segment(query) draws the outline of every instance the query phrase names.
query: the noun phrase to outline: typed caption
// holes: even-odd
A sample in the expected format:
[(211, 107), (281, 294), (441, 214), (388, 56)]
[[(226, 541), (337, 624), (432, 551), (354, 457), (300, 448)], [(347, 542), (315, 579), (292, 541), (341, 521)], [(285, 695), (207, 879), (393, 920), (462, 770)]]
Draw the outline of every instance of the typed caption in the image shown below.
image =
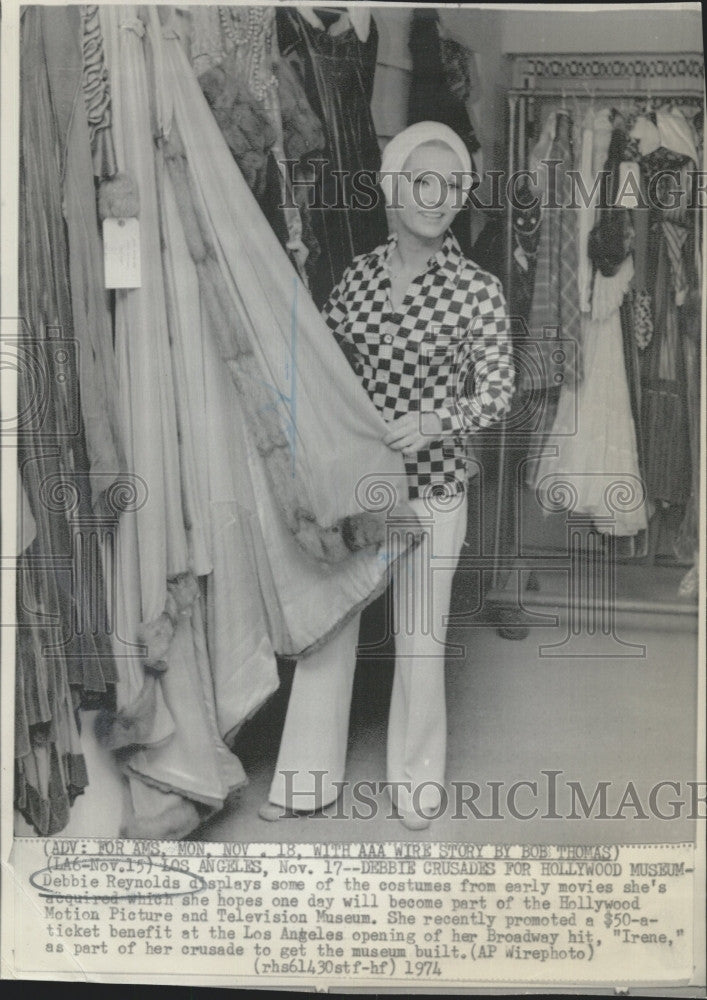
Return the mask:
[(483, 845), (442, 843), (306, 844), (260, 844), (61, 839), (38, 841), (19, 839), (14, 845), (15, 955), (17, 972), (39, 974), (48, 970), (88, 976), (115, 973), (216, 975), (237, 984), (264, 980), (303, 986), (423, 984), (442, 987), (465, 982), (640, 982), (688, 979), (692, 971), (694, 844), (621, 846)]

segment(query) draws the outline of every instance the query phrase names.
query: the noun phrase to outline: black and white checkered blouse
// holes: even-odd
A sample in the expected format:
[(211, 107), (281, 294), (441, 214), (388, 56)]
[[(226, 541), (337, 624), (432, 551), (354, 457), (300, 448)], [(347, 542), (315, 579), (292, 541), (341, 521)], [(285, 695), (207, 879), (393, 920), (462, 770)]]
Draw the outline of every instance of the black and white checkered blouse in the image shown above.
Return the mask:
[[(509, 409), (514, 380), (507, 308), (499, 280), (463, 256), (454, 235), (447, 233), (442, 248), (431, 258), (427, 269), (412, 282), (399, 312), (394, 311), (390, 300), (389, 258), (397, 240), (395, 235), (374, 251), (356, 257), (332, 293), (322, 312), (376, 407), (388, 423), (408, 413), (434, 411), (441, 417), (445, 441), (430, 439), (430, 445), (406, 461), (410, 499), (416, 499), (443, 484), (454, 492), (464, 489), (467, 477), (467, 449), (464, 434), (493, 424)], [(420, 427), (425, 432), (424, 415)]]

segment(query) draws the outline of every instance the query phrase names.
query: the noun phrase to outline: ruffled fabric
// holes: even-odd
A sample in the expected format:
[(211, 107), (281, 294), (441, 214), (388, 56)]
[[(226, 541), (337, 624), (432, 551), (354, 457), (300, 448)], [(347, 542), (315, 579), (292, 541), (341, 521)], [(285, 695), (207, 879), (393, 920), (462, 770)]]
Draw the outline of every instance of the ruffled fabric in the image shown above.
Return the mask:
[(82, 82), (93, 161), (93, 170), (96, 177), (102, 179), (114, 176), (117, 168), (111, 130), (111, 103), (110, 88), (103, 48), (103, 42), (97, 5), (81, 5), (83, 74)]

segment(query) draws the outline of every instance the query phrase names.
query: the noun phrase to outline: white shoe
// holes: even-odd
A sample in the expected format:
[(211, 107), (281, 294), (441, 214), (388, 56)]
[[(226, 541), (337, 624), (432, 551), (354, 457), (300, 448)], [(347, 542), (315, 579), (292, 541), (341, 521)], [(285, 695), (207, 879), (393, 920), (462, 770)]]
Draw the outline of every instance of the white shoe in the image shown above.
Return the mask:
[(286, 818), (288, 814), (285, 808), (270, 802), (266, 802), (261, 805), (258, 811), (259, 818), (269, 822), (276, 822), (282, 818)]

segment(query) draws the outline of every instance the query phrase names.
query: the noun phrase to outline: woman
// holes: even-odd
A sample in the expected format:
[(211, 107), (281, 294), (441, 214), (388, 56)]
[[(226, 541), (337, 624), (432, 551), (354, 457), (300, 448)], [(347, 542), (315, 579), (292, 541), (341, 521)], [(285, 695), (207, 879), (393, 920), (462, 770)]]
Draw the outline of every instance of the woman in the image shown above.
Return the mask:
[[(391, 797), (402, 821), (409, 829), (424, 829), (441, 807), (446, 755), (446, 714), (444, 680), (444, 645), (453, 574), (466, 533), (467, 434), (492, 424), (507, 411), (514, 386), (506, 306), (499, 281), (464, 257), (448, 228), (463, 206), (471, 183), (471, 162), (466, 146), (453, 130), (437, 122), (422, 122), (405, 129), (385, 147), (381, 172), (391, 233), (387, 243), (354, 259), (324, 308), (324, 316), (362, 383), (390, 427), (384, 442), (404, 455), (409, 499), (424, 526), (423, 542), (398, 565), (393, 574), (396, 663), (388, 727), (387, 776)], [(359, 616), (355, 616), (324, 649), (297, 664), (276, 770), (262, 818), (275, 821), (285, 809), (317, 810), (337, 799), (344, 773)]]

